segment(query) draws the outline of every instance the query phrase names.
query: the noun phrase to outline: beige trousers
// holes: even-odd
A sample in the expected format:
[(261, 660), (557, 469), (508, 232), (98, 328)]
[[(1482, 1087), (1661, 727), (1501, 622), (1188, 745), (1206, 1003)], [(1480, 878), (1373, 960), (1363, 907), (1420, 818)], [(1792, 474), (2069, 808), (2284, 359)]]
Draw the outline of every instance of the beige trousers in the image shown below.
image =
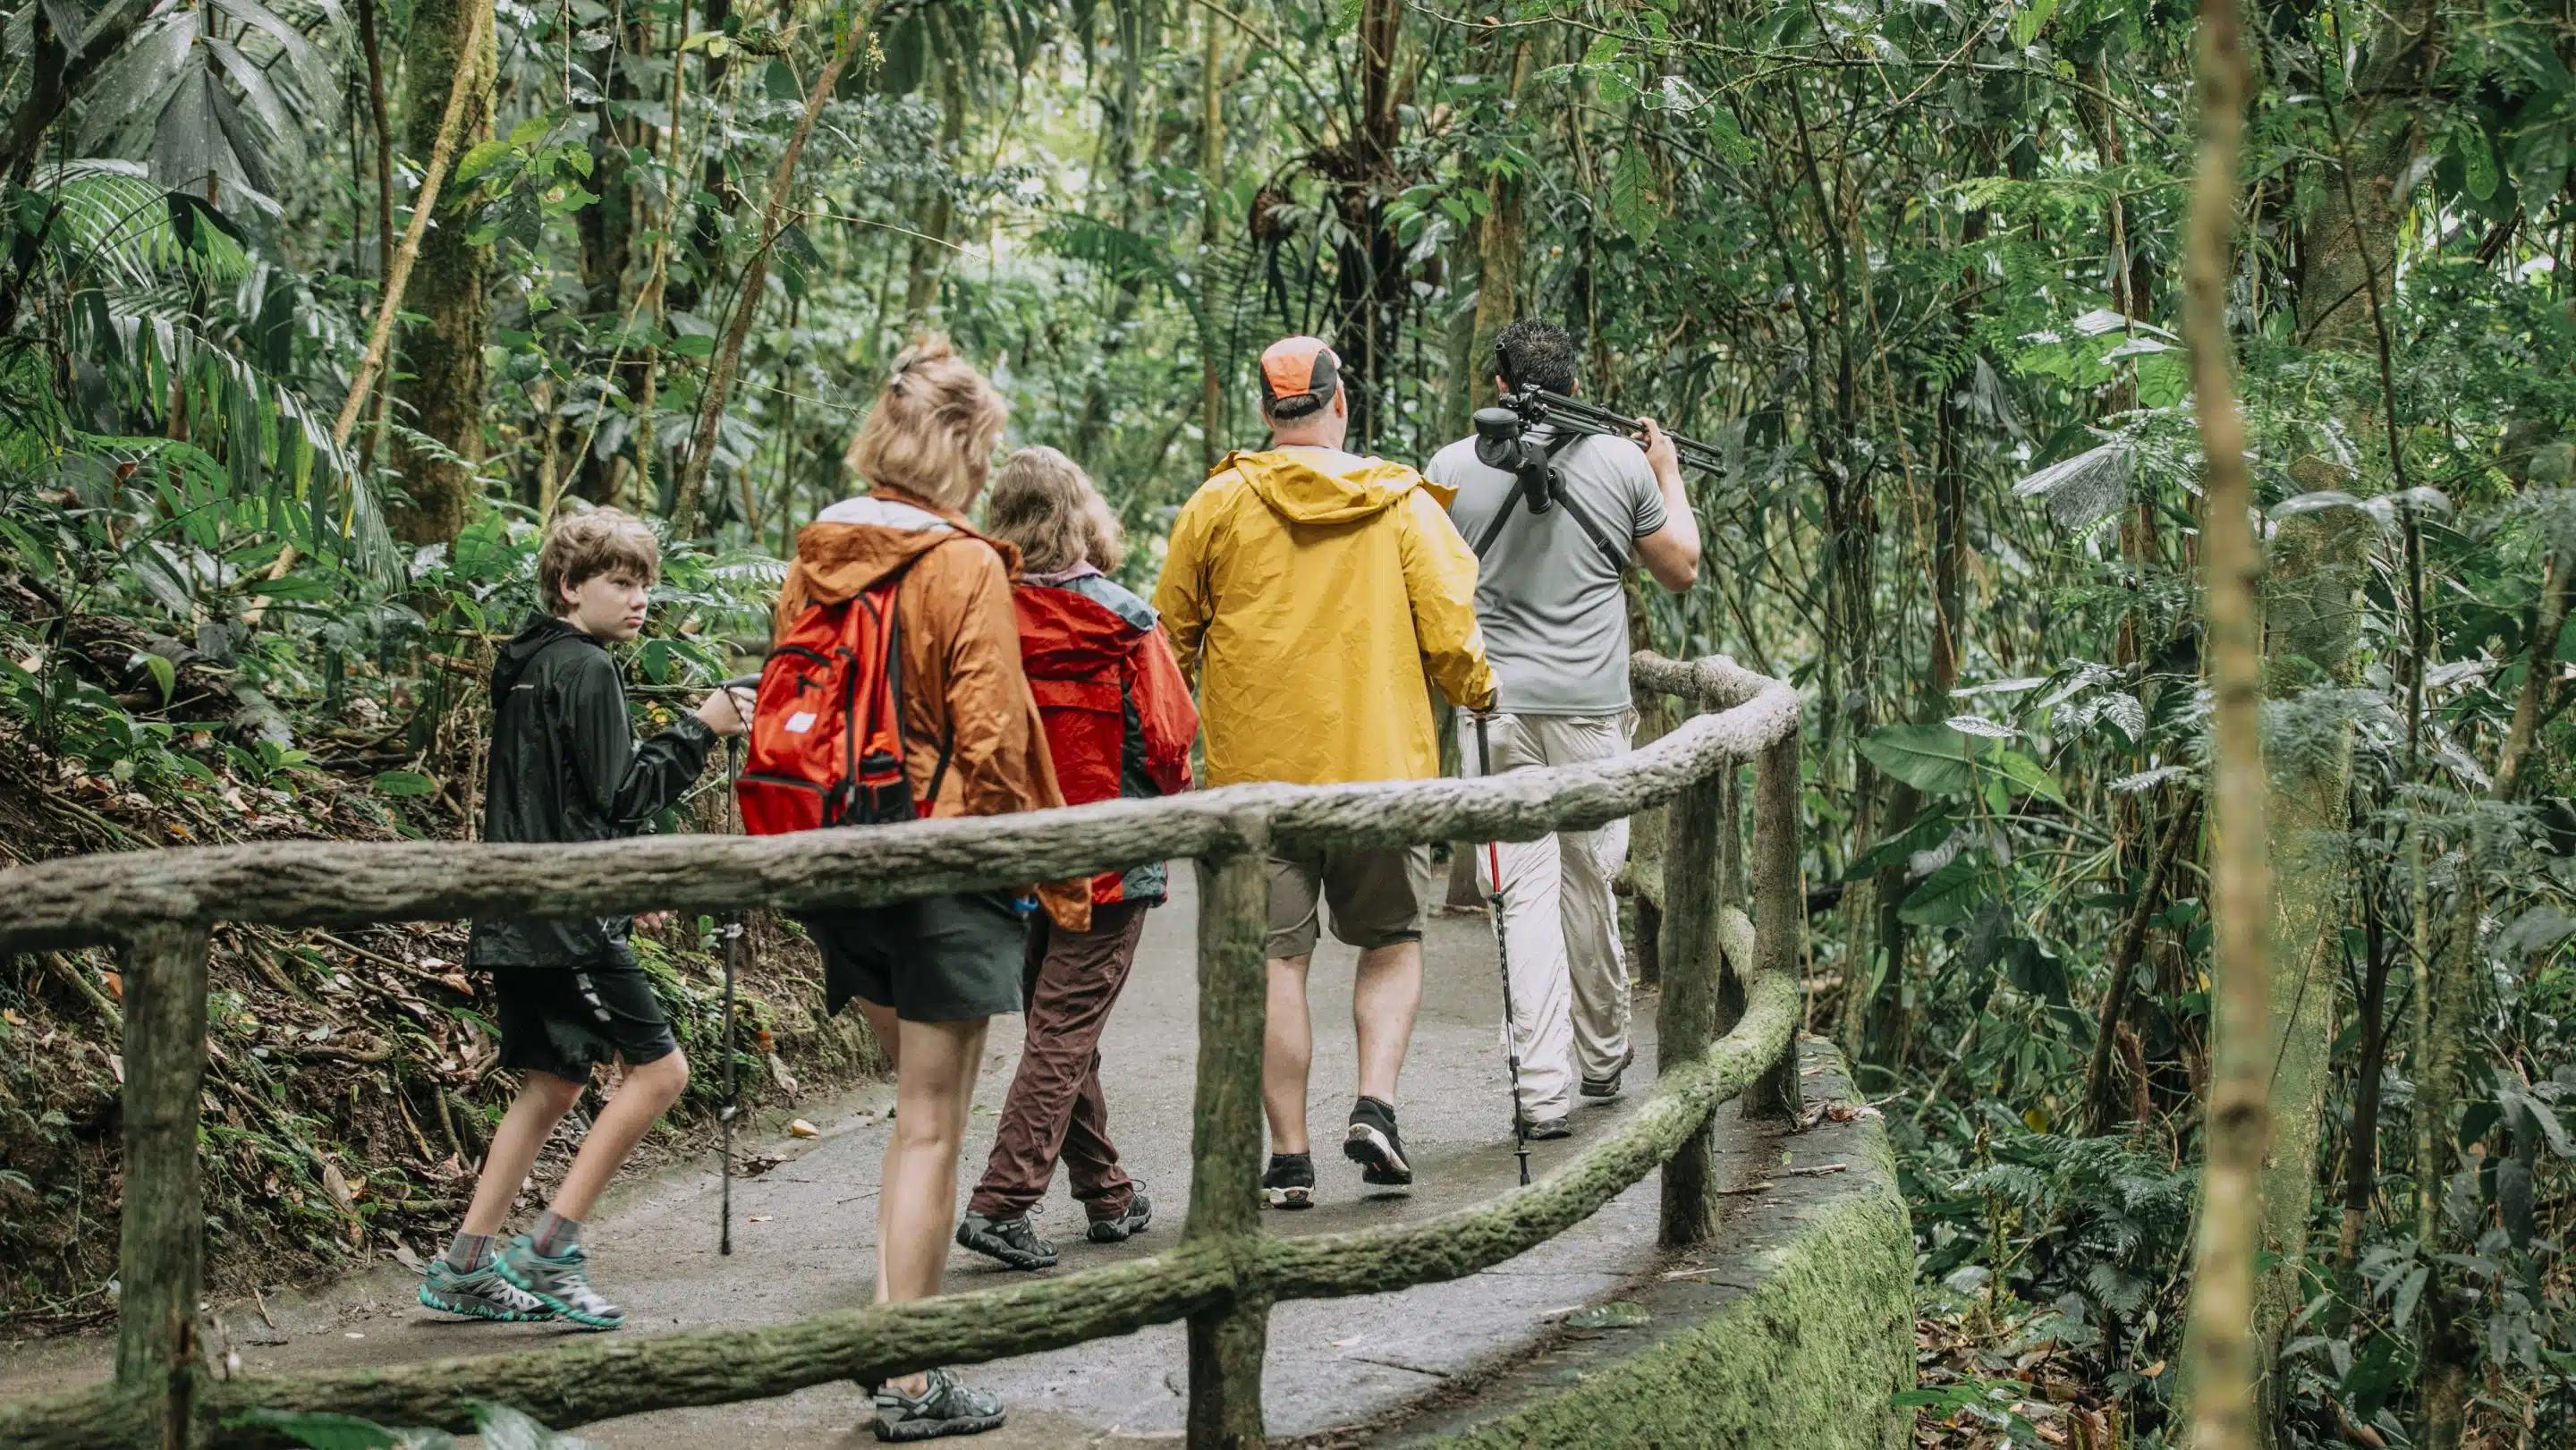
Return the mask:
[[(1611, 887), (1627, 851), (1629, 824), (1623, 819), (1592, 831), (1560, 833), (1529, 842), (1476, 845), (1478, 887), (1491, 894), (1499, 864), (1513, 1014), (1505, 1029), (1520, 1058), (1520, 1105), (1533, 1122), (1569, 1112), (1579, 1077), (1606, 1079), (1626, 1067), (1630, 1056), (1631, 990)], [(1596, 761), (1629, 750), (1632, 714), (1598, 716), (1496, 715), (1486, 725), (1493, 771)], [(1474, 718), (1463, 710), (1457, 717), (1463, 774), (1481, 775)]]

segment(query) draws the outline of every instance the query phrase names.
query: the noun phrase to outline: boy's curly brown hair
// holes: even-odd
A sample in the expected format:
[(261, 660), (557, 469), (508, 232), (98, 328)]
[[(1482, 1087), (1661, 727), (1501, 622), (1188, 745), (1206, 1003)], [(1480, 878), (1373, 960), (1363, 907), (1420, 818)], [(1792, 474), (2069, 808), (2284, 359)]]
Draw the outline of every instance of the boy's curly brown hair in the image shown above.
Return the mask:
[(644, 521), (612, 507), (559, 517), (550, 529), (538, 556), (538, 582), (542, 600), (549, 613), (561, 617), (571, 608), (563, 592), (602, 574), (627, 573), (649, 586), (659, 580), (659, 542)]

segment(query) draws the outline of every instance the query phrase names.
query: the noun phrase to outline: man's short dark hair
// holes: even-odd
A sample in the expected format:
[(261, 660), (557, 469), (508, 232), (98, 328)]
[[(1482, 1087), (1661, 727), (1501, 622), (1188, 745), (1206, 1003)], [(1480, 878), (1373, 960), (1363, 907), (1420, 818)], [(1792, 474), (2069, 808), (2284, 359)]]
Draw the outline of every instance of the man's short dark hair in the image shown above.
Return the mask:
[(1495, 347), (1495, 372), (1509, 387), (1535, 386), (1558, 394), (1570, 394), (1574, 391), (1576, 350), (1574, 340), (1563, 328), (1542, 319), (1521, 319), (1507, 325), (1497, 337)]
[(1293, 421), (1311, 416), (1322, 411), (1330, 399), (1307, 393), (1276, 401), (1263, 400), (1264, 415), (1275, 422)]

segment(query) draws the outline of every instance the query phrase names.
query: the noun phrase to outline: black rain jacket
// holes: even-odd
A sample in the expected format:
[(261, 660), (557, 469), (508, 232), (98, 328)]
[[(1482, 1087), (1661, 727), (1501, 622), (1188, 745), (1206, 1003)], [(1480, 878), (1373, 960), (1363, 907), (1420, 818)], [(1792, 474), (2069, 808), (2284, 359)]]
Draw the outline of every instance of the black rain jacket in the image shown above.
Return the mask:
[[(494, 843), (598, 842), (637, 834), (687, 789), (701, 772), (716, 738), (693, 714), (639, 744), (633, 736), (618, 668), (603, 643), (556, 618), (539, 613), (501, 650), (490, 685), (495, 710), (484, 803), (483, 839)], [(467, 965), (478, 968), (569, 967), (625, 959), (632, 918), (494, 918), (475, 922), (468, 949)]]

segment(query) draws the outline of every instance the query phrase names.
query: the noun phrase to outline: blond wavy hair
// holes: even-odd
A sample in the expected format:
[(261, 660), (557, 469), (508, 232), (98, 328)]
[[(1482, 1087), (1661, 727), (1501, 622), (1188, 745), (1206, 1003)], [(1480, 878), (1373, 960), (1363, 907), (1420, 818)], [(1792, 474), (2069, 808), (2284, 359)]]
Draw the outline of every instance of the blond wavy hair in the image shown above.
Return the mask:
[(987, 533), (1017, 546), (1028, 573), (1055, 574), (1085, 562), (1105, 572), (1115, 572), (1124, 557), (1123, 529), (1085, 471), (1060, 450), (1042, 446), (1020, 450), (1007, 460), (995, 480), (987, 506)]
[(958, 357), (945, 336), (934, 333), (920, 336), (895, 359), (887, 385), (848, 449), (846, 466), (873, 485), (895, 488), (953, 510), (963, 510), (986, 485), (992, 454), (1008, 420), (1008, 403), (982, 374)]

